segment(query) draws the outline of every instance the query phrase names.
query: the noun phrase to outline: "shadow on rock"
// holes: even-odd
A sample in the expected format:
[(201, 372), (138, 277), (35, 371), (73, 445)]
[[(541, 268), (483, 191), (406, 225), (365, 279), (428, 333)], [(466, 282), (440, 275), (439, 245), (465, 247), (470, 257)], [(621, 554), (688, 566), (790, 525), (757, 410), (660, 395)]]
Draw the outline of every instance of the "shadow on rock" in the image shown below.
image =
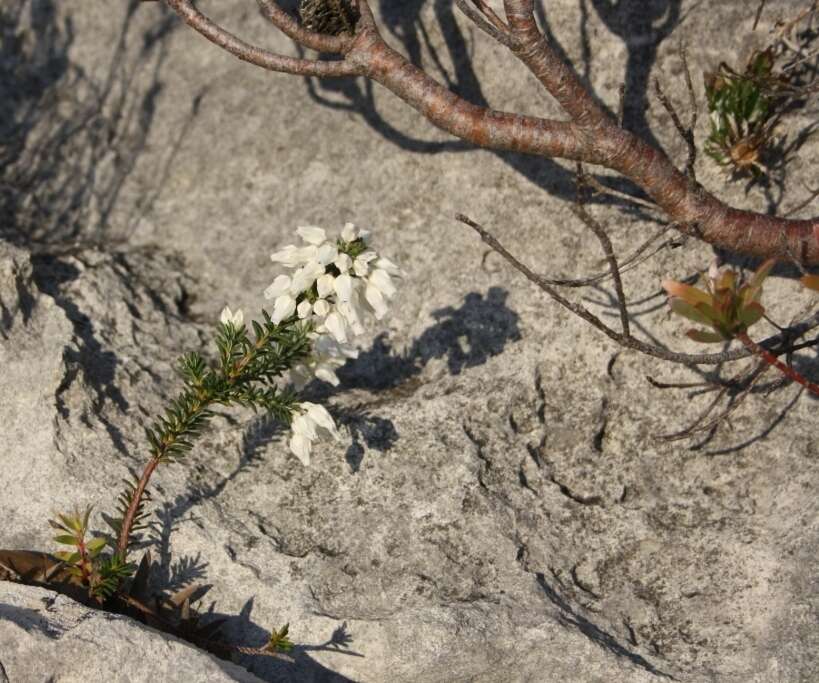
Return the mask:
[(421, 373), (424, 367), (434, 359), (444, 359), (449, 375), (458, 375), (466, 369), (481, 365), (502, 352), (508, 342), (521, 340), (518, 315), (506, 305), (509, 292), (499, 287), (491, 287), (485, 296), (477, 292), (468, 293), (459, 307), (450, 306), (433, 311), (432, 317), (437, 321), (414, 341), (405, 353), (394, 353), (385, 333), (376, 337), (372, 348), (344, 366), (338, 374), (344, 388), (358, 387), (376, 391), (397, 388)]
[[(484, 107), (490, 106), (473, 64), (476, 40), (492, 41), (477, 30), (465, 34), (456, 20), (457, 10), (451, 0), (379, 0), (379, 11), (382, 24), (390, 36), (400, 42), (410, 62), (421, 67), (450, 90), (473, 104)], [(591, 0), (611, 30), (622, 37), (623, 17), (635, 15), (640, 35), (639, 39), (627, 41), (628, 55), (625, 98), (628, 127), (648, 136), (652, 142), (656, 142), (645, 120), (649, 76), (660, 45), (678, 23), (680, 0), (653, 0), (638, 2), (610, 0)], [(306, 78), (307, 93), (313, 101), (328, 108), (346, 111), (359, 116), (377, 133), (403, 150), (415, 153), (467, 152), (477, 149), (473, 144), (454, 139), (441, 142), (413, 138), (389, 124), (376, 110), (372, 81), (365, 79), (329, 79)], [(496, 155), (537, 187), (565, 200), (574, 202), (576, 193), (576, 174), (551, 159), (495, 150)], [(542, 3), (536, 1), (535, 9), (538, 22), (546, 38), (564, 62), (569, 62), (567, 52), (552, 30)], [(592, 201), (602, 204), (615, 205), (645, 220), (653, 221), (655, 217), (638, 206), (612, 195), (596, 195)], [(423, 19), (424, 7), (431, 5), (445, 43), (446, 55), (440, 54)], [(578, 75), (587, 84), (590, 77), (591, 50), (588, 46), (588, 7), (583, 3), (581, 34), (585, 40), (583, 72)], [(625, 179), (600, 176), (600, 182), (618, 191), (645, 198), (643, 191)], [(595, 96), (599, 104), (606, 106)]]
[(546, 596), (559, 610), (559, 620), (564, 626), (576, 628), (594, 643), (615, 655), (629, 660), (636, 666), (648, 672), (657, 676), (673, 679), (673, 677), (659, 670), (639, 654), (623, 646), (613, 635), (602, 629), (574, 610), (570, 604), (548, 583), (544, 574), (539, 572), (536, 575), (537, 581)]
[[(652, 67), (656, 60), (659, 47), (679, 23), (681, 15), (681, 0), (589, 0), (606, 27), (623, 41), (627, 51), (627, 57), (624, 80), (623, 126), (659, 148), (659, 143), (653, 134), (646, 117), (649, 110), (648, 94)], [(588, 39), (584, 31), (584, 40)], [(584, 7), (587, 0), (583, 0)]]
[[(143, 29), (136, 27), (136, 9), (146, 6), (138, 0), (129, 0), (117, 37), (108, 56), (102, 58), (108, 69), (94, 76), (70, 60), (69, 53), (76, 37), (70, 16), (61, 19), (56, 0), (8, 0), (0, 10), (0, 237), (37, 251), (77, 243), (99, 243), (124, 238), (153, 205), (161, 189), (164, 175), (181, 143), (184, 131), (171, 143), (162, 168), (155, 170), (156, 183), (136, 201), (130, 215), (124, 215), (118, 203), (122, 188), (141, 156), (154, 121), (156, 102), (162, 88), (160, 76), (166, 56), (166, 37), (180, 25), (171, 11), (157, 6), (158, 19)], [(197, 115), (198, 101), (193, 102), (190, 119)]]
[(521, 340), (518, 315), (507, 306), (508, 291), (492, 286), (485, 295), (475, 292), (468, 293), (459, 307), (450, 306), (433, 311), (432, 316), (436, 321), (402, 353), (393, 349), (385, 333), (377, 335), (370, 350), (359, 353), (358, 358), (349, 361), (337, 372), (342, 389), (334, 389), (316, 380), (305, 389), (305, 399), (323, 403), (328, 398), (341, 392), (357, 388), (384, 394), (377, 399), (334, 411), (335, 420), (348, 427), (353, 440), (345, 457), (353, 472), (358, 471), (366, 448), (382, 452), (390, 451), (399, 435), (392, 421), (376, 415), (374, 408), (398, 397), (412, 395), (422, 384), (420, 376), (425, 367), (434, 359), (443, 359), (450, 375), (457, 376), (467, 369), (484, 364), (492, 357), (501, 354), (508, 342)]

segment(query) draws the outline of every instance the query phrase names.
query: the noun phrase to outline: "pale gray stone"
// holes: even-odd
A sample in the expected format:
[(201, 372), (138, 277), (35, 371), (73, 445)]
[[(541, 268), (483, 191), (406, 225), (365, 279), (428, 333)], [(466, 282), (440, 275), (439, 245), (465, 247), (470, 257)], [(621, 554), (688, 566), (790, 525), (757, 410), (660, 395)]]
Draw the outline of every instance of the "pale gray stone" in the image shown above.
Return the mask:
[[(346, 219), (373, 230), (376, 245), (406, 271), (393, 316), (363, 340), (361, 357), (344, 368), (338, 390), (313, 385), (307, 395), (326, 403), (347, 435), (342, 444), (321, 444), (309, 469), (297, 463), (276, 425), (236, 410), (219, 419), (184, 465), (161, 468), (156, 477), (153, 540), (159, 588), (206, 581), (233, 643), (260, 646), (271, 628), (290, 622), (296, 663), (244, 657), (240, 662), (265, 681), (459, 682), (650, 681), (672, 675), (679, 680), (772, 683), (819, 680), (819, 631), (816, 402), (793, 387), (751, 395), (716, 436), (691, 442), (652, 439), (688, 425), (712, 396), (651, 388), (644, 377), (693, 382), (702, 376), (618, 348), (536, 292), (452, 218), (459, 211), (481, 222), (537, 271), (561, 278), (602, 270), (600, 247), (566, 208), (574, 195), (572, 164), (466, 149), (378, 87), (369, 92), (361, 81), (320, 82), (264, 72), (237, 61), (178, 24), (159, 3), (121, 3), (100, 11), (89, 3), (16, 2), (23, 8), (16, 25), (30, 57), (14, 63), (29, 80), (0, 102), (27, 137), (11, 157), (26, 192), (4, 189), (4, 238), (0, 248), (0, 430), (3, 446), (0, 547), (50, 549), (49, 516), (76, 503), (109, 513), (120, 479), (146, 459), (141, 430), (178, 388), (172, 361), (183, 351), (206, 348), (211, 326), (226, 303), (250, 315), (265, 303), (261, 293), (276, 274), (266, 255), (293, 240), (297, 224), (340, 229)], [(676, 49), (685, 39), (700, 98), (702, 70), (740, 54), (732, 33), (751, 29), (747, 2), (620, 2), (609, 17), (602, 2), (546, 2), (548, 26), (606, 104), (616, 109), (620, 83), (628, 83), (627, 123), (659, 140), (680, 163), (686, 151), (648, 87), (655, 76), (681, 109), (687, 101)], [(441, 2), (378, 3), (390, 42), (470, 99), (510, 111), (559, 116), (556, 106), (521, 66)], [(710, 249), (693, 243), (667, 250), (625, 277), (635, 323), (677, 349), (702, 350), (684, 340), (685, 323), (667, 317), (658, 284), (708, 266)], [(210, 14), (250, 41), (291, 55), (296, 51), (246, 3), (201, 3)], [(616, 248), (626, 254), (654, 229), (644, 217), (597, 204), (594, 213), (611, 226)], [(733, 204), (765, 211), (766, 193), (726, 181), (703, 157), (697, 166), (700, 182)], [(783, 324), (810, 301), (791, 278), (775, 276), (763, 301)], [(789, 177), (812, 182), (819, 146), (814, 136), (789, 164)], [(792, 135), (817, 119), (815, 105), (790, 119)], [(816, 380), (815, 351), (797, 355), (795, 366)], [(189, 680), (187, 656), (176, 671), (169, 657), (164, 680)], [(782, 209), (796, 205), (808, 193), (795, 181)], [(586, 304), (605, 317), (611, 291)], [(71, 660), (69, 641), (54, 640), (54, 657)], [(0, 658), (12, 683), (16, 680), (0, 642)], [(131, 680), (152, 677), (147, 660)], [(23, 596), (27, 589), (1, 584), (2, 590)], [(791, 4), (768, 2), (772, 14)]]
[(183, 641), (142, 625), (129, 618), (86, 607), (67, 597), (42, 588), (0, 581), (0, 682), (37, 683), (44, 681), (109, 681), (113, 683), (132, 683), (154, 681), (193, 681), (258, 683), (260, 679), (235, 664), (215, 658)]

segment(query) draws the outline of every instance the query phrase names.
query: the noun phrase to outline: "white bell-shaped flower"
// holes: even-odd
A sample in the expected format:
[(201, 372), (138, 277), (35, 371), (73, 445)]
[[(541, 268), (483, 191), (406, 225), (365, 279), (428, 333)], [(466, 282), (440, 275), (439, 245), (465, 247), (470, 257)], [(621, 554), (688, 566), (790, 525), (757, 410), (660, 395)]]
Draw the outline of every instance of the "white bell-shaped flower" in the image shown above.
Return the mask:
[(361, 320), (364, 312), (362, 306), (358, 290), (356, 289), (349, 300), (344, 302), (339, 302), (336, 307), (338, 311), (343, 317), (348, 325), (355, 335), (363, 334), (364, 329)]
[(328, 272), (317, 279), (317, 288), (318, 296), (323, 299), (333, 293), (334, 289), (334, 283), (335, 279), (333, 275)]
[(297, 295), (311, 288), (318, 278), (324, 274), (325, 270), (324, 266), (315, 261), (311, 261), (300, 268), (293, 274), (290, 291), (290, 294)]
[(289, 275), (280, 275), (275, 278), (273, 282), (264, 292), (265, 299), (276, 299), (285, 293), (289, 293), (292, 281)]
[(319, 227), (313, 226), (302, 226), (297, 228), (297, 233), (307, 243), (318, 246), (326, 242), (327, 239), (325, 230)]
[(243, 326), (244, 323), (243, 312), (240, 308), (234, 314), (228, 306), (225, 306), (222, 311), (220, 317), (220, 322), (225, 325), (230, 324), (237, 330)]
[(352, 260), (348, 254), (343, 253), (339, 253), (337, 257), (334, 262), (334, 266), (338, 269), (339, 273), (347, 273), (352, 266)]
[(271, 319), (274, 324), (278, 324), (293, 315), (296, 309), (296, 300), (289, 294), (283, 294), (276, 299), (274, 303), (274, 310)]
[(328, 314), (324, 321), (323, 327), (340, 343), (346, 343), (348, 339), (345, 321), (342, 315), (338, 311), (333, 311)]
[(313, 355), (303, 363), (299, 364), (291, 369), (291, 380), (297, 389), (301, 389), (314, 378), (327, 382), (336, 387), (339, 383), (339, 379), (335, 371), (350, 359), (358, 357), (358, 350), (346, 344), (339, 344), (334, 338), (324, 335), (313, 333), (314, 342), (313, 347)]
[(347, 273), (340, 275), (334, 280), (334, 289), (339, 301), (343, 302), (349, 300), (352, 292), (352, 278)]
[(391, 299), (395, 295), (396, 290), (395, 286), (392, 284), (390, 276), (386, 270), (378, 268), (373, 270), (368, 279), (368, 283), (376, 287), (386, 296)]
[(355, 259), (353, 266), (355, 274), (359, 277), (366, 277), (370, 268), (369, 263), (377, 258), (377, 254), (373, 251), (365, 251)]
[(318, 404), (307, 402), (302, 402), (297, 407), (298, 414), (293, 417), (291, 425), (292, 435), (289, 444), (291, 450), (305, 466), (309, 465), (313, 442), (319, 438), (319, 432), (326, 433), (336, 440), (340, 440), (340, 435), (332, 418), (325, 408)]
[(296, 309), (297, 314), (300, 319), (305, 319), (311, 314), (313, 306), (309, 301), (303, 299), (298, 305)]
[(380, 320), (386, 315), (388, 308), (382, 292), (378, 288), (371, 284), (368, 284), (365, 289), (365, 299), (371, 307), (377, 320)]
[(348, 243), (356, 240), (359, 236), (359, 232), (356, 228), (353, 223), (347, 222), (344, 226), (341, 232), (341, 238), (343, 241)]
[(378, 257), (373, 264), (374, 267), (385, 271), (392, 277), (401, 277), (402, 273), (398, 266), (389, 259), (385, 257)]
[(298, 247), (290, 245), (283, 249), (272, 254), (270, 258), (275, 263), (280, 263), (287, 267), (296, 267), (315, 259), (317, 251), (316, 247), (312, 245), (304, 247)]
[(331, 308), (328, 302), (324, 299), (318, 299), (313, 305), (313, 310), (314, 314), (320, 318), (326, 317), (330, 312)]
[(323, 266), (326, 266), (334, 262), (338, 256), (338, 249), (334, 244), (326, 243), (318, 247), (316, 254), (316, 261)]

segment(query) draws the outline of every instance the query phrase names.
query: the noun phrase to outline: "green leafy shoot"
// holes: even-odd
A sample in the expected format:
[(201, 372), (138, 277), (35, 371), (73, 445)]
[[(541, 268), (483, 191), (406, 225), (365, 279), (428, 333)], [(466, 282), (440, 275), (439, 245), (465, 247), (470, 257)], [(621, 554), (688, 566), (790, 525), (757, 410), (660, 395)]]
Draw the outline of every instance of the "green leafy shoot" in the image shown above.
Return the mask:
[(689, 338), (702, 343), (716, 343), (732, 339), (745, 332), (763, 317), (765, 308), (760, 303), (763, 282), (775, 263), (775, 259), (769, 259), (762, 264), (747, 282), (741, 283), (739, 275), (733, 269), (721, 269), (714, 278), (706, 278), (706, 290), (701, 289), (672, 280), (666, 280), (661, 284), (669, 296), (669, 305), (673, 312), (710, 329), (691, 329), (686, 333)]
[(58, 514), (57, 519), (49, 521), (50, 525), (60, 532), (53, 538), (58, 544), (70, 546), (71, 550), (55, 552), (55, 556), (65, 564), (67, 572), (89, 588), (89, 595), (104, 600), (109, 578), (106, 567), (111, 557), (102, 557), (101, 553), (108, 544), (108, 540), (103, 537), (96, 537), (86, 540), (92, 507), (88, 506), (83, 512), (77, 511), (70, 514)]
[(277, 324), (273, 322), (266, 311), (262, 311), (262, 319), (251, 323), (252, 333), (239, 317), (238, 323), (232, 319), (218, 323), (215, 336), (216, 356), (211, 364), (197, 352), (187, 353), (179, 359), (178, 370), (184, 386), (165, 411), (145, 431), (150, 459), (142, 478), (127, 481), (117, 500), (117, 513), (110, 524), (117, 536), (117, 550), (124, 558), (136, 538), (134, 534), (144, 526), (146, 513), (145, 503), (149, 498), (147, 480), (158, 465), (179, 461), (187, 455), (214, 415), (214, 406), (241, 406), (264, 412), (289, 425), (298, 402), (294, 391), (279, 386), (279, 379), (292, 367), (312, 354), (311, 326), (292, 317)]
[(764, 171), (761, 160), (766, 148), (770, 143), (782, 109), (781, 105), (784, 101), (782, 80), (774, 73), (774, 58), (772, 50), (754, 52), (742, 73), (735, 72), (725, 63), (720, 64), (716, 72), (707, 74), (705, 80), (706, 97), (710, 116), (710, 132), (705, 144), (705, 152), (718, 163), (737, 174), (763, 175)]
[(61, 551), (59, 557), (70, 566), (69, 570), (89, 591), (90, 595), (103, 602), (119, 590), (136, 569), (127, 560), (128, 551), (139, 538), (138, 532), (145, 528), (149, 511), (146, 504), (152, 499), (147, 484), (152, 473), (158, 465), (179, 461), (190, 451), (214, 414), (215, 405), (237, 405), (269, 413), (286, 424), (290, 423), (298, 400), (293, 391), (279, 386), (278, 381), (286, 371), (309, 356), (312, 351), (311, 326), (293, 317), (277, 324), (263, 311), (262, 320), (252, 322), (252, 334), (243, 323), (236, 324), (232, 319), (217, 325), (215, 336), (216, 356), (211, 364), (198, 352), (184, 354), (178, 361), (178, 372), (184, 384), (180, 392), (145, 431), (150, 459), (141, 477), (132, 474), (117, 497), (114, 515), (107, 521), (115, 536), (111, 553), (101, 554), (107, 542), (101, 537), (84, 543), (90, 509), (81, 514), (61, 515), (53, 523), (61, 532), (56, 538), (57, 542), (71, 546), (70, 551)]
[(292, 651), (294, 643), (288, 638), (289, 624), (285, 624), (280, 630), (272, 632), (266, 645), (263, 650), (271, 653)]

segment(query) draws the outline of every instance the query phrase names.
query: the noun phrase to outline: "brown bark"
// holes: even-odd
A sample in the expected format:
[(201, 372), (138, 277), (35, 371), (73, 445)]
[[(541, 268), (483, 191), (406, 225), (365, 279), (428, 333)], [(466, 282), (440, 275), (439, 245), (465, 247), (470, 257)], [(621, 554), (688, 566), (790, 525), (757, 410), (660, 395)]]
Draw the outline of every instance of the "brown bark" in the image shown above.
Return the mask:
[[(796, 259), (806, 265), (819, 265), (819, 218), (796, 220), (760, 214), (730, 207), (689, 179), (663, 153), (619, 126), (596, 101), (575, 75), (574, 71), (558, 57), (538, 28), (533, 14), (533, 0), (503, 0), (507, 25), (494, 15), (481, 14), (487, 19), (477, 26), (509, 47), (559, 103), (572, 120), (558, 121), (493, 110), (470, 103), (448, 90), (387, 45), (379, 34), (366, 0), (358, 0), (360, 15), (356, 35), (326, 36), (305, 30), (273, 0), (256, 0), (268, 20), (302, 46), (341, 55), (339, 60), (307, 60), (277, 55), (241, 41), (196, 10), (192, 0), (164, 0), (187, 24), (216, 44), (241, 59), (270, 70), (306, 76), (340, 76), (363, 75), (383, 85), (441, 129), (480, 147), (579, 161), (616, 170), (643, 189), (679, 229), (719, 248), (761, 258)], [(473, 18), (484, 5), (471, 0), (478, 9), (467, 13)], [(456, 2), (463, 9), (469, 0)]]

